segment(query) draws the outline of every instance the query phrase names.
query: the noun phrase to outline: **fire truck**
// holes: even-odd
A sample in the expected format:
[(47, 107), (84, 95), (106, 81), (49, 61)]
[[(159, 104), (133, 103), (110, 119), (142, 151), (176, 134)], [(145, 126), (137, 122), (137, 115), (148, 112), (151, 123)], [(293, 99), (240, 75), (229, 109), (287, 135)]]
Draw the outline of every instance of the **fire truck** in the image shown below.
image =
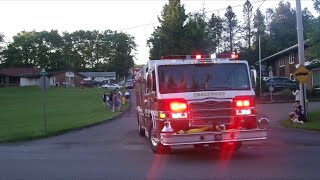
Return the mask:
[(186, 146), (189, 147), (227, 147), (237, 151), (245, 141), (253, 141), (266, 140), (269, 123), (268, 117), (258, 115), (255, 102), (254, 81), (254, 74), (250, 69), (246, 60), (238, 60), (238, 54), (233, 53), (229, 54), (215, 54), (210, 56), (202, 55), (179, 55), (163, 56), (158, 60), (149, 60), (146, 64), (135, 77), (136, 84), (135, 88), (137, 120), (138, 132), (140, 136), (147, 136), (151, 149), (154, 153), (168, 153), (172, 149)]

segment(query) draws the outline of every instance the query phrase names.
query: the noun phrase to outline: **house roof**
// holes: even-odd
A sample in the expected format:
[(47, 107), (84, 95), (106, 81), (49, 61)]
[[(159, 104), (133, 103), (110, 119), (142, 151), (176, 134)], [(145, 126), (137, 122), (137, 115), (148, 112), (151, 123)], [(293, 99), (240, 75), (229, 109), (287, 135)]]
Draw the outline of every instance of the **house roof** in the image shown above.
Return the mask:
[(87, 77), (114, 77), (116, 76), (116, 72), (78, 72), (81, 74)]
[(39, 68), (5, 68), (0, 70), (0, 74), (1, 74), (5, 76), (18, 77), (35, 77), (40, 75), (41, 69)]
[[(292, 51), (298, 49), (298, 44), (294, 45), (290, 47), (278, 52), (267, 57), (261, 60), (261, 62), (265, 62), (272, 59), (276, 58), (282, 55), (287, 54), (287, 53)], [(309, 45), (309, 43), (308, 45), (309, 40), (306, 40), (304, 43), (305, 48), (310, 46)], [(255, 63), (257, 64), (260, 62)]]
[(61, 71), (49, 72), (49, 76), (52, 75), (54, 76), (55, 75), (67, 72), (72, 72), (79, 75), (80, 76), (85, 77), (87, 77), (77, 72), (69, 70), (63, 70), (65, 71)]

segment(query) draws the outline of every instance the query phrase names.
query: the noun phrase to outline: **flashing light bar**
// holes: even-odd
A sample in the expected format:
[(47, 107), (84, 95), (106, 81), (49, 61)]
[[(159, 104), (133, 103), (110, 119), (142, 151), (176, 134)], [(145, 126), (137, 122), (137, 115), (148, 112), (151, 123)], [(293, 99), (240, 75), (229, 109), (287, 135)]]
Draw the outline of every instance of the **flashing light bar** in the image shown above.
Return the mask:
[(216, 58), (220, 58), (233, 59), (238, 59), (238, 54), (234, 53), (230, 53), (226, 54), (216, 54)]
[(187, 59), (188, 58), (187, 55), (166, 55), (168, 56), (163, 56), (162, 55), (161, 60), (172, 59)]
[(189, 59), (198, 59), (196, 60), (209, 59), (219, 58), (230, 59), (238, 59), (238, 54), (234, 53), (231, 53), (227, 54), (219, 54), (203, 55), (199, 54), (195, 55), (171, 55), (163, 56), (162, 55), (161, 60), (180, 59), (182, 60)]

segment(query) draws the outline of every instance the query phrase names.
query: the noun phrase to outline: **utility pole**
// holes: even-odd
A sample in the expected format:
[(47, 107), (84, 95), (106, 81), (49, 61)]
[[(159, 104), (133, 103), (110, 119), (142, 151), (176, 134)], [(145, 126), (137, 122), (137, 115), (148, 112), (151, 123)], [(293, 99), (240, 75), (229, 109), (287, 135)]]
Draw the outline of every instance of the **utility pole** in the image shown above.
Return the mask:
[(262, 82), (261, 77), (262, 79), (262, 75), (261, 72), (262, 74), (261, 65), (261, 49), (260, 38), (260, 34), (259, 36), (259, 76), (260, 78), (259, 79), (260, 83), (259, 81), (260, 89), (259, 87), (260, 91), (260, 97), (262, 94), (262, 88), (261, 90), (262, 86), (261, 84)]
[[(300, 66), (304, 66), (305, 65), (304, 46), (303, 27), (302, 21), (301, 4), (300, 0), (296, 0), (296, 13), (297, 27), (298, 45), (299, 62)], [(305, 93), (305, 88), (304, 84), (300, 82), (299, 88), (300, 88), (299, 96), (303, 99), (300, 99), (300, 104), (301, 104), (307, 118), (306, 100)]]

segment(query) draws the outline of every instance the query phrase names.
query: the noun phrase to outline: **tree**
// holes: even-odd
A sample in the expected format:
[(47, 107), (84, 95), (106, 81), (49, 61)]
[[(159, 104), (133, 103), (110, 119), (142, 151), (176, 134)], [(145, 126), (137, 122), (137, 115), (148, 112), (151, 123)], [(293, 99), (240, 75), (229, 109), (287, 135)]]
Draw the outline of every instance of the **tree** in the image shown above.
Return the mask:
[(309, 38), (309, 34), (312, 30), (312, 26), (316, 23), (316, 21), (314, 17), (310, 11), (306, 8), (302, 11), (302, 17), (303, 27), (303, 31), (305, 39), (308, 39)]
[(251, 39), (253, 35), (252, 34), (252, 23), (251, 18), (253, 14), (252, 12), (253, 8), (253, 7), (250, 1), (248, 0), (246, 0), (245, 4), (243, 6), (243, 13), (245, 25), (243, 29), (244, 29), (245, 33), (245, 39), (247, 46), (250, 51), (251, 48)]
[(268, 40), (267, 36), (268, 36), (266, 32), (265, 17), (260, 10), (261, 9), (257, 9), (255, 16), (254, 14), (253, 23), (253, 49), (252, 54), (249, 55), (252, 57), (253, 57), (253, 61), (258, 61), (259, 59), (259, 36), (260, 38), (260, 43), (261, 47), (264, 47), (261, 50), (261, 56), (267, 52), (268, 51), (268, 47), (267, 44)]
[(319, 37), (320, 31), (320, 17), (318, 17), (318, 18), (314, 20), (310, 32), (308, 34), (310, 46), (309, 48), (308, 55), (310, 60), (317, 59), (319, 59), (320, 55), (320, 43), (319, 45), (320, 39), (320, 35)]
[(275, 13), (273, 9), (271, 8), (267, 8), (266, 11), (265, 21), (266, 25), (266, 34), (270, 34), (270, 26), (272, 21), (274, 21), (274, 13)]
[(216, 48), (219, 52), (219, 48), (222, 36), (223, 28), (223, 19), (219, 16), (212, 13), (210, 20), (209, 18), (208, 27), (208, 31), (209, 47), (212, 47), (214, 53), (215, 51), (216, 53)]
[(112, 51), (110, 55), (110, 59), (108, 63), (108, 71), (116, 71), (118, 75), (122, 76), (126, 76), (128, 74), (128, 70), (134, 66), (133, 55), (132, 57), (132, 52), (136, 47), (136, 45), (133, 37), (124, 33), (119, 33), (115, 32), (112, 37)]
[(147, 44), (149, 48), (149, 59), (159, 59), (163, 54), (163, 47), (164, 43), (163, 42), (163, 38), (161, 38), (160, 33), (160, 27), (158, 26), (151, 35), (151, 37), (147, 40)]
[(87, 31), (81, 30), (70, 33), (64, 32), (62, 37), (56, 30), (51, 30), (50, 32), (44, 31), (38, 32), (34, 31), (28, 32), (22, 31), (13, 37), (13, 42), (3, 51), (4, 57), (3, 66), (8, 67), (43, 67), (50, 71), (64, 70), (87, 71), (115, 71), (120, 75), (127, 75), (129, 68), (133, 67), (133, 51), (136, 47), (133, 37), (125, 33), (119, 33), (109, 30), (107, 30), (102, 33), (98, 31)]
[(4, 35), (0, 33), (0, 43), (4, 42)]
[(314, 4), (314, 7), (317, 12), (320, 13), (320, 0), (313, 0)]
[(266, 32), (265, 17), (261, 12), (259, 8), (256, 12), (256, 13), (253, 20), (254, 33), (253, 34), (255, 40), (257, 40), (259, 36), (264, 36), (266, 35), (265, 30)]
[(208, 23), (206, 22), (205, 15), (202, 13), (193, 13), (195, 14), (190, 14), (186, 24), (185, 27), (186, 31), (184, 31), (188, 34), (188, 38), (186, 38), (186, 51), (192, 54), (200, 53), (201, 54), (205, 54), (209, 53), (211, 49), (209, 48), (210, 42), (208, 39)]
[(272, 22), (270, 24), (270, 38), (275, 48), (273, 53), (277, 52), (296, 44), (297, 42), (296, 18), (296, 13), (291, 7), (291, 5), (288, 1), (285, 5), (282, 1), (280, 1), (277, 8), (275, 9), (274, 18)]
[(14, 36), (13, 38), (13, 42), (12, 43), (8, 45), (7, 49), (3, 52), (4, 57), (4, 61), (3, 63), (5, 67), (33, 67), (33, 64), (36, 58), (36, 54), (35, 50), (37, 47), (36, 36), (36, 32), (34, 31), (29, 32), (23, 31)]
[[(187, 16), (185, 13), (184, 5), (181, 5), (180, 0), (169, 0), (169, 4), (165, 4), (161, 14), (161, 19), (159, 16), (158, 19), (161, 25), (157, 27), (152, 35), (147, 42), (150, 49), (150, 58), (154, 58), (156, 54), (157, 55), (162, 54), (160, 55), (167, 54), (186, 54), (187, 48), (185, 47), (186, 41), (186, 37), (184, 24), (187, 18)], [(159, 49), (154, 49), (154, 48), (162, 47)], [(160, 58), (159, 56), (155, 58)]]
[(3, 52), (2, 51), (3, 47), (1, 45), (4, 41), (4, 35), (0, 33), (0, 66), (1, 68), (3, 61), (2, 63), (3, 59)]
[(224, 24), (224, 31), (226, 32), (225, 39), (226, 47), (229, 52), (232, 52), (234, 49), (234, 42), (236, 41), (235, 38), (236, 29), (238, 26), (238, 21), (234, 12), (233, 11), (232, 7), (229, 5), (226, 10), (225, 17), (226, 18)]
[(46, 31), (36, 32), (34, 38), (36, 39), (34, 51), (35, 51), (36, 56), (33, 63), (33, 67), (43, 67), (47, 69), (49, 71), (53, 71), (62, 69), (65, 65), (64, 61), (62, 59), (62, 38), (58, 32), (57, 30), (51, 30), (50, 32)]

